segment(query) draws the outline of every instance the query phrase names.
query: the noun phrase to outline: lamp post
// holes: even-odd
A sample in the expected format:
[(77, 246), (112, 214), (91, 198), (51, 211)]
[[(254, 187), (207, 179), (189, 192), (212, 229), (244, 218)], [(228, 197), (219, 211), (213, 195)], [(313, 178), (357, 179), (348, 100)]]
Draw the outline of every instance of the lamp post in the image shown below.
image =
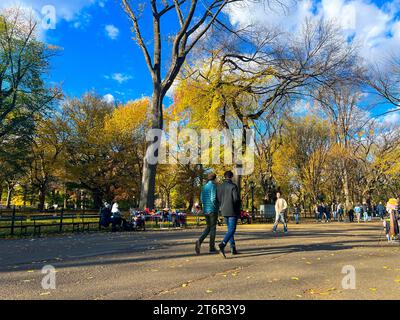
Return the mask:
[(252, 214), (252, 218), (253, 222), (255, 218), (254, 205), (254, 193), (255, 183), (252, 181), (250, 181), (249, 186), (250, 184), (251, 194), (251, 200), (252, 206), (251, 210)]

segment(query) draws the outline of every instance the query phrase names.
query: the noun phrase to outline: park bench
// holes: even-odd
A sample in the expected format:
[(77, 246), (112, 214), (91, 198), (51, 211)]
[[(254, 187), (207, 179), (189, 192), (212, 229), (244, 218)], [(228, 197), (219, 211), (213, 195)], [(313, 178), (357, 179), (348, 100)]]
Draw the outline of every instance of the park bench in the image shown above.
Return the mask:
[[(74, 232), (75, 226), (80, 223), (75, 221), (78, 217), (77, 214), (68, 214), (62, 213), (58, 215), (52, 214), (54, 215), (43, 215), (31, 216), (30, 220), (33, 221), (34, 234), (38, 234), (40, 235), (42, 226), (43, 227), (59, 227), (59, 232), (62, 232), (63, 227), (66, 226), (72, 226)], [(69, 222), (65, 222), (65, 220), (73, 220)]]
[[(86, 229), (88, 231), (90, 230), (90, 226), (93, 225), (97, 225), (100, 231), (100, 218), (101, 218), (100, 214), (95, 213), (92, 213), (88, 214), (82, 214), (78, 217), (82, 220), (73, 223), (73, 231), (75, 231), (75, 226), (79, 232), (81, 230), (83, 231)], [(94, 221), (87, 221), (89, 220), (96, 220)]]
[(61, 221), (65, 218), (60, 215), (39, 215), (35, 216), (31, 216), (30, 219), (33, 223), (33, 234), (36, 235), (36, 234), (40, 235), (42, 226), (43, 227), (53, 227), (57, 226), (61, 229), (62, 229), (63, 221)]
[[(23, 224), (27, 220), (25, 216), (1, 216), (0, 219), (0, 223), (10, 223), (10, 225), (4, 225), (0, 224), (0, 229), (11, 229), (11, 235), (15, 234), (14, 233), (14, 229), (19, 227), (21, 235), (24, 232), (25, 235), (27, 232), (27, 226)], [(19, 225), (15, 225), (16, 222), (19, 222)]]

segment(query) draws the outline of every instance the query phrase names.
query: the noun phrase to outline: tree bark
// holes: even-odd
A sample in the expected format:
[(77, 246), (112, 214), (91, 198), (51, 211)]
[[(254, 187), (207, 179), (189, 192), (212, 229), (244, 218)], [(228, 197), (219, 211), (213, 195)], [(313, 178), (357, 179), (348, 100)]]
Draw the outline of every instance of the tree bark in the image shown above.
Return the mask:
[(28, 187), (29, 186), (25, 185), (23, 187), (23, 207), (26, 208), (27, 199), (28, 191)]
[(7, 208), (11, 208), (11, 203), (12, 195), (14, 188), (14, 184), (8, 183), (7, 184), (7, 199), (6, 206)]
[(343, 165), (342, 169), (343, 175), (343, 190), (345, 198), (345, 209), (348, 210), (350, 209), (351, 203), (350, 198), (349, 183), (348, 172), (345, 161), (343, 161)]
[(100, 190), (93, 190), (92, 193), (94, 209), (98, 210), (99, 209), (102, 207), (102, 201), (103, 199), (102, 194)]
[[(155, 186), (156, 180), (157, 164), (149, 164), (145, 156), (144, 161), (142, 179), (140, 201), (139, 205), (140, 209), (150, 208), (150, 210), (154, 209), (155, 195)], [(162, 102), (163, 98), (161, 90), (160, 85), (156, 83), (153, 84), (152, 109), (152, 129), (163, 129), (163, 121)], [(150, 148), (152, 144), (156, 143), (156, 139), (148, 143), (148, 148)], [(158, 152), (156, 150), (155, 156), (158, 156)]]
[(38, 207), (39, 211), (43, 211), (45, 206), (46, 191), (46, 187), (47, 186), (43, 185), (39, 187), (39, 193), (38, 198), (39, 196), (39, 202)]

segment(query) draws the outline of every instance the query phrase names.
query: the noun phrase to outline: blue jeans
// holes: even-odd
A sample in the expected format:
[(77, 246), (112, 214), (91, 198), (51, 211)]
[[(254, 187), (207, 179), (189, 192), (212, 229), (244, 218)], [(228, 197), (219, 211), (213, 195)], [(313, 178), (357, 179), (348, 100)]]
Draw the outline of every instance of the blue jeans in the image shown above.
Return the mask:
[(294, 214), (294, 216), (296, 224), (299, 224), (300, 220), (300, 214)]
[(230, 217), (225, 217), (225, 222), (228, 228), (228, 230), (223, 240), (223, 245), (225, 246), (229, 241), (230, 243), (231, 248), (235, 247), (235, 243), (234, 236), (236, 229), (238, 218), (234, 216)]
[(276, 219), (275, 223), (273, 227), (273, 231), (276, 232), (278, 224), (280, 223), (278, 222), (282, 222), (284, 226), (284, 232), (285, 232), (289, 231), (287, 230), (287, 226), (285, 218), (285, 215), (281, 213), (282, 214), (279, 214), (276, 218)]

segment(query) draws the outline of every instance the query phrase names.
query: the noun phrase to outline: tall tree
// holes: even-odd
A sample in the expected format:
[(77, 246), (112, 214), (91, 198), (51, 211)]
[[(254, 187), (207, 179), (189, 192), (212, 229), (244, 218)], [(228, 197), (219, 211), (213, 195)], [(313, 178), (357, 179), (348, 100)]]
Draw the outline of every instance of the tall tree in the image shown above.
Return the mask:
[(12, 143), (13, 137), (32, 133), (33, 127), (38, 114), (46, 108), (59, 94), (59, 90), (46, 88), (43, 78), (48, 70), (50, 59), (56, 52), (55, 48), (37, 40), (38, 24), (34, 17), (34, 12), (17, 7), (0, 10), (0, 143)]
[(49, 189), (50, 183), (54, 182), (57, 177), (63, 176), (65, 151), (69, 135), (67, 125), (64, 114), (59, 114), (54, 112), (52, 116), (38, 122), (33, 143), (30, 149), (31, 150), (32, 160), (30, 166), (30, 177), (32, 186), (39, 191), (38, 197), (39, 201), (38, 210), (43, 210), (45, 205), (46, 195)]
[[(245, 3), (250, 0), (160, 0), (149, 0), (142, 2), (127, 0), (122, 0), (123, 7), (132, 23), (132, 29), (137, 43), (142, 51), (152, 79), (153, 90), (151, 108), (151, 120), (153, 129), (163, 129), (163, 100), (179, 73), (188, 55), (209, 30), (214, 26), (229, 30), (234, 30), (222, 18), (222, 12), (229, 4), (238, 3)], [(141, 208), (148, 207), (153, 208), (154, 204), (155, 184), (157, 165), (151, 164), (144, 160), (140, 204)], [(149, 30), (149, 26), (140, 24), (141, 16), (145, 21), (147, 17), (152, 20), (152, 41), (148, 42), (145, 38), (145, 30)], [(171, 53), (168, 60), (163, 60), (165, 53), (163, 39), (172, 39)], [(168, 30), (165, 20), (167, 16), (171, 17), (174, 11), (177, 30)], [(265, 0), (268, 4), (274, 2), (283, 3), (278, 0)], [(156, 138), (148, 144), (151, 145), (156, 143)], [(172, 25), (171, 20), (167, 23)]]

